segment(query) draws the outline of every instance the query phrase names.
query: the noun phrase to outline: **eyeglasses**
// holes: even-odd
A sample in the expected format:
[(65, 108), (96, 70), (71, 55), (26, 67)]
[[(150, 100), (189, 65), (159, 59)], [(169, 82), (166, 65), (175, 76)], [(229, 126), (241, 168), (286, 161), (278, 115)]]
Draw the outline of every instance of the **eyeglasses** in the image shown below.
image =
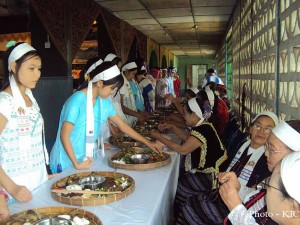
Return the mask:
[(258, 187), (256, 188), (260, 189), (264, 189), (273, 188), (281, 192), (281, 190), (280, 189), (270, 185), (264, 180), (256, 186)]
[(253, 125), (253, 129), (258, 130), (256, 131), (261, 131), (262, 129), (265, 133), (269, 134), (270, 132), (271, 134), (272, 128), (265, 128), (259, 125), (255, 124)]
[(264, 146), (267, 151), (268, 149), (268, 151), (271, 155), (274, 154), (282, 152), (283, 152), (285, 151), (280, 151), (272, 149), (270, 144), (266, 143)]

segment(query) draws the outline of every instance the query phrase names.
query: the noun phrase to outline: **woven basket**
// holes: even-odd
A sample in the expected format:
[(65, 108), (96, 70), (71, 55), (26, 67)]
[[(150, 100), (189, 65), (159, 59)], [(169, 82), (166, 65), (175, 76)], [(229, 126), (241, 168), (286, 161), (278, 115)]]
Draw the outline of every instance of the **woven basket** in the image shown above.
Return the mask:
[[(132, 170), (149, 170), (162, 167), (169, 164), (171, 162), (171, 158), (169, 154), (165, 153), (161, 153), (164, 155), (165, 160), (153, 163), (141, 164), (122, 164), (113, 162), (113, 160), (118, 159), (121, 157), (119, 156), (123, 153), (120, 151), (110, 156), (109, 159), (108, 163), (110, 167), (119, 169)], [(138, 150), (134, 150), (137, 152), (138, 154)]]
[(135, 183), (133, 179), (129, 176), (125, 174), (115, 172), (103, 171), (94, 171), (90, 172), (84, 172), (71, 175), (63, 178), (59, 180), (52, 185), (51, 190), (55, 188), (57, 188), (57, 183), (62, 181), (64, 179), (69, 179), (72, 175), (74, 178), (74, 175), (79, 176), (85, 177), (91, 175), (92, 172), (94, 176), (95, 175), (100, 175), (106, 177), (120, 177), (129, 178), (131, 185), (125, 189), (125, 190), (120, 193), (109, 195), (102, 197), (98, 197), (84, 198), (76, 196), (72, 197), (64, 197), (59, 195), (59, 194), (52, 192), (51, 193), (52, 198), (59, 202), (66, 204), (72, 205), (83, 206), (91, 206), (102, 205), (121, 200), (129, 195), (134, 191), (135, 187)]
[[(103, 224), (99, 218), (94, 214), (88, 211), (79, 208), (65, 207), (47, 207), (43, 208), (36, 208), (32, 209), (40, 215), (42, 219), (44, 219), (60, 215), (70, 215), (72, 219), (76, 216), (80, 217), (80, 218), (84, 217), (90, 221), (90, 225), (101, 225)], [(33, 219), (33, 217), (29, 217), (27, 214), (27, 210), (12, 215), (8, 218), (3, 221), (0, 222), (1, 225), (23, 224), (26, 222), (30, 222), (32, 224), (38, 221), (38, 219)]]

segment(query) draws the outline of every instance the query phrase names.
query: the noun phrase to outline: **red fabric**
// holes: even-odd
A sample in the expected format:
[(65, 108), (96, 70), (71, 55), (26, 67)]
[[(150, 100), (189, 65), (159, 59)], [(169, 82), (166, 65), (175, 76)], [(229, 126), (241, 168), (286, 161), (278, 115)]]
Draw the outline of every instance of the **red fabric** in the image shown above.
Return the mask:
[[(256, 194), (257, 195), (245, 204), (246, 209), (248, 209), (253, 205), (259, 200), (263, 197), (265, 196), (266, 192), (266, 190), (262, 190), (262, 191)], [(223, 224), (223, 225), (227, 225), (228, 220), (228, 216), (224, 219)]]
[(180, 95), (180, 89), (181, 81), (178, 76), (175, 81), (174, 79), (173, 82), (174, 90), (176, 97), (179, 97)]
[(229, 119), (229, 113), (228, 108), (226, 104), (223, 100), (219, 98), (218, 101), (217, 113), (219, 120), (219, 133), (222, 135), (226, 126), (227, 123)]

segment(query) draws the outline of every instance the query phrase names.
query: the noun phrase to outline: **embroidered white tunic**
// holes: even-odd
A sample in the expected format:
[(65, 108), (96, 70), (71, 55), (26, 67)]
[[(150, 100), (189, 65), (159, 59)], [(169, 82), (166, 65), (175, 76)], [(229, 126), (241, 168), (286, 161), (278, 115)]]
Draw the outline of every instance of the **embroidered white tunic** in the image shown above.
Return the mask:
[[(4, 129), (0, 135), (0, 164), (5, 172), (16, 184), (26, 186), (31, 191), (38, 187), (43, 183), (48, 180), (47, 170), (45, 164), (45, 159), (43, 147), (43, 120), (38, 105), (34, 102), (32, 106), (25, 109), (26, 115), (29, 115), (29, 124), (23, 129), (28, 129), (31, 137), (31, 145), (26, 152), (21, 150), (19, 147), (19, 143), (17, 111), (16, 106), (13, 102), (13, 97), (5, 92), (0, 92), (0, 106), (1, 104), (0, 112), (8, 121)], [(23, 144), (27, 143), (20, 143)]]
[[(135, 102), (133, 93), (131, 88), (129, 82), (125, 76), (123, 74), (124, 82), (124, 83), (120, 90), (120, 95), (123, 95), (123, 102), (124, 106), (130, 109), (130, 110), (137, 111)], [(127, 124), (131, 126), (136, 124), (138, 120), (137, 117), (134, 117), (130, 115), (126, 114), (125, 115), (127, 120)]]

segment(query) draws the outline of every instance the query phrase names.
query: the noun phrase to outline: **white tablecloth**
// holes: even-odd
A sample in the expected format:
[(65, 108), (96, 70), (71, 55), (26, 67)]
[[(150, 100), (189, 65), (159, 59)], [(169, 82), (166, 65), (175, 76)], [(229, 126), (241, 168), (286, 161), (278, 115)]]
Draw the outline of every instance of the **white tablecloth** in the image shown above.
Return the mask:
[[(132, 177), (135, 181), (136, 186), (134, 192), (125, 198), (115, 202), (104, 205), (80, 207), (97, 215), (103, 223), (105, 225), (133, 225), (137, 224), (142, 225), (168, 225), (172, 213), (173, 205), (173, 201), (175, 196), (179, 172), (179, 155), (176, 153), (171, 154), (171, 162), (169, 165), (156, 169), (145, 171), (134, 171), (115, 169), (108, 166), (108, 156), (117, 151), (117, 149), (113, 149), (109, 151), (106, 151), (106, 156), (103, 158), (96, 158), (92, 167), (89, 171), (114, 171), (126, 174)], [(11, 214), (32, 208), (56, 206), (62, 206), (77, 207), (60, 203), (51, 198), (50, 191), (51, 185), (61, 178), (71, 174), (81, 172), (73, 168), (69, 168), (58, 177), (52, 179), (45, 183), (37, 189), (33, 191), (33, 199), (28, 203), (15, 203), (9, 207)]]

